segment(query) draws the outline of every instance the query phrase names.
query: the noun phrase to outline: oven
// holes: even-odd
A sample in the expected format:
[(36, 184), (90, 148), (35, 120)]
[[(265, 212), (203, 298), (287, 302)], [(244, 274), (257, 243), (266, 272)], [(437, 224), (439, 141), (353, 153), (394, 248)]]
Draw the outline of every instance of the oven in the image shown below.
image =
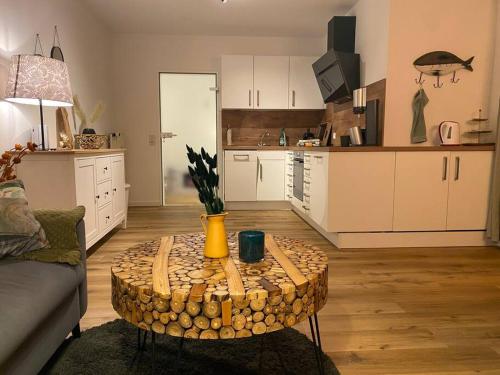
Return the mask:
[(293, 193), (294, 197), (303, 202), (303, 194), (304, 172), (304, 152), (294, 152), (293, 165)]

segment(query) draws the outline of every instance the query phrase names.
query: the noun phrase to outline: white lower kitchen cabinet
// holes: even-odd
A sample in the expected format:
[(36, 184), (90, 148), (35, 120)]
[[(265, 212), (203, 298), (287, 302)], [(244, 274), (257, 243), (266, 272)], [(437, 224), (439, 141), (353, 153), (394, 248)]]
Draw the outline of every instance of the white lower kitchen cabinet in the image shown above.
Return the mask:
[(242, 202), (249, 201), (257, 201), (257, 151), (226, 151), (224, 161), (224, 193), (226, 201)]
[(414, 152), (397, 152), (396, 157), (395, 191), (394, 202), (394, 231), (425, 231), (446, 230), (447, 204), (450, 152), (426, 152), (416, 151)]
[(89, 248), (125, 219), (125, 180), (124, 155), (122, 151), (110, 150), (74, 150), (65, 152), (35, 153), (27, 155), (18, 169), (18, 174), (25, 184), (30, 206), (34, 209), (46, 208), (51, 209), (71, 209), (78, 205), (85, 206), (85, 223), (86, 247)]
[(328, 201), (328, 225), (326, 230), (330, 232), (375, 232), (392, 231), (393, 223), (393, 213), (395, 157), (395, 152), (339, 152), (330, 154), (329, 164)]
[(493, 152), (489, 151), (465, 151), (463, 152), (451, 152), (450, 157), (449, 186), (447, 208), (447, 230), (484, 230), (486, 227), (488, 209), (490, 186), (490, 177), (492, 172), (493, 160)]
[(285, 153), (282, 151), (257, 151), (257, 201), (281, 201), (285, 199), (285, 173), (284, 169), (285, 163)]
[(312, 220), (322, 227), (327, 229), (328, 223), (328, 203), (329, 197), (328, 193), (329, 169), (329, 152), (312, 152), (310, 155), (310, 187), (309, 191), (303, 200), (308, 201), (309, 210), (309, 214)]

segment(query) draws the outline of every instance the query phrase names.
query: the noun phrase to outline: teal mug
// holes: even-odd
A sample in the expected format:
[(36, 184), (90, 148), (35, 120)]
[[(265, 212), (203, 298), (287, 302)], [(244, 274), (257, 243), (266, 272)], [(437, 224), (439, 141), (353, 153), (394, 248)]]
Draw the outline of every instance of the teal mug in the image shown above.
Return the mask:
[(243, 262), (248, 263), (255, 263), (260, 261), (264, 258), (265, 236), (265, 232), (259, 231), (250, 230), (248, 231), (243, 231), (239, 232), (238, 236), (239, 248), (239, 257)]

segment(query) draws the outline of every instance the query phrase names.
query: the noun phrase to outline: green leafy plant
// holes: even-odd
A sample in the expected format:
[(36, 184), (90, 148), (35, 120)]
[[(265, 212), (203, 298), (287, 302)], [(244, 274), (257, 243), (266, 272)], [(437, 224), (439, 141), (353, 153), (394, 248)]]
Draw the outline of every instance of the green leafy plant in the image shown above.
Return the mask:
[(213, 215), (222, 213), (224, 210), (224, 205), (219, 195), (219, 177), (216, 172), (217, 166), (217, 157), (216, 153), (212, 158), (202, 147), (200, 154), (196, 153), (192, 148), (186, 145), (187, 150), (187, 154), (189, 161), (192, 165), (188, 166), (189, 172), (193, 182), (199, 194), (199, 201), (204, 204), (208, 215)]

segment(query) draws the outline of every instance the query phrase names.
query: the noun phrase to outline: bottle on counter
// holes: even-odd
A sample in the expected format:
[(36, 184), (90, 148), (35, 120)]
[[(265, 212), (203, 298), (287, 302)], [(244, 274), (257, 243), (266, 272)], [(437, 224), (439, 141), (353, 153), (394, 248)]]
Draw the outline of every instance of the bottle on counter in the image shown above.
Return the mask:
[(287, 146), (287, 142), (285, 130), (283, 127), (280, 132), (279, 145), (282, 146)]
[(232, 128), (231, 130), (230, 125), (228, 125), (228, 127), (226, 135), (227, 145), (230, 146), (232, 145)]

